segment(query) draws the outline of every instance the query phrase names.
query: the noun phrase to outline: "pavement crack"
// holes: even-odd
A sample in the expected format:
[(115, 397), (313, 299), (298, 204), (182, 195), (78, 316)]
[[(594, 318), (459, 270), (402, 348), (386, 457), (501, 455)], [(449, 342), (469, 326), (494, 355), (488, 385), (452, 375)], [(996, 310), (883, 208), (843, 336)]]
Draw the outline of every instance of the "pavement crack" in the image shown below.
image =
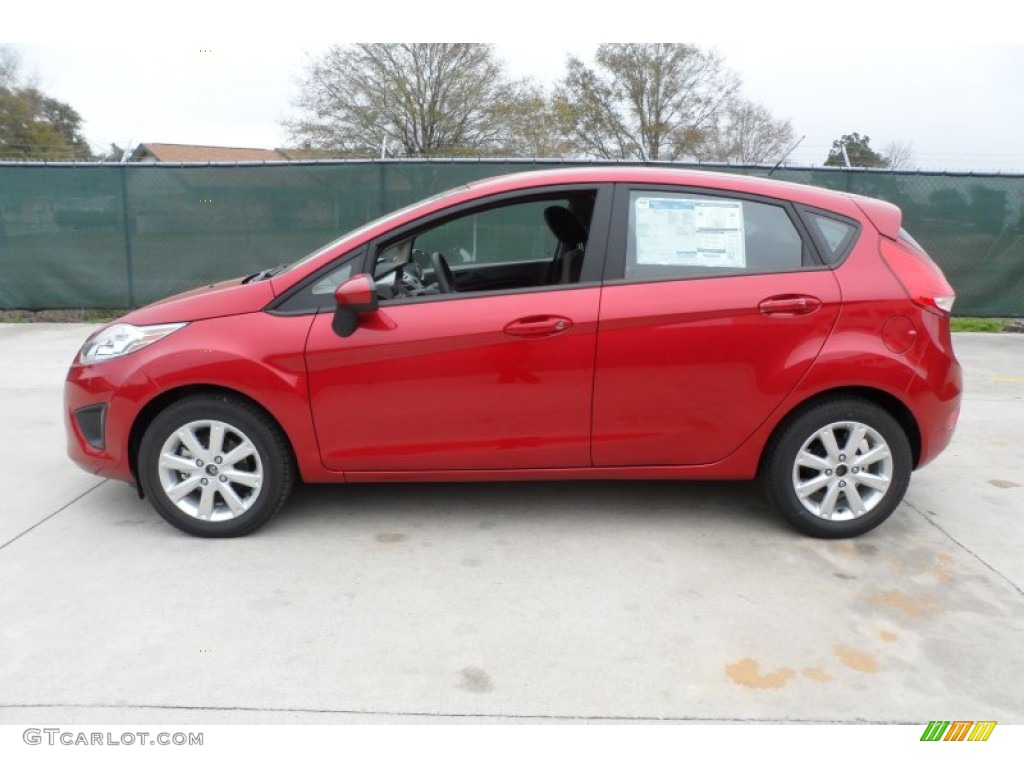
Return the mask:
[(50, 514), (35, 523), (9, 540), (0, 545), (0, 551), (16, 541), (55, 516), (77, 502), (108, 481), (105, 478), (98, 483), (71, 500)]
[(976, 553), (960, 541), (948, 531), (936, 522), (927, 514), (904, 498), (904, 503), (961, 549), (1006, 583), (1022, 597), (1024, 597), (1024, 590), (1011, 579), (989, 563)]

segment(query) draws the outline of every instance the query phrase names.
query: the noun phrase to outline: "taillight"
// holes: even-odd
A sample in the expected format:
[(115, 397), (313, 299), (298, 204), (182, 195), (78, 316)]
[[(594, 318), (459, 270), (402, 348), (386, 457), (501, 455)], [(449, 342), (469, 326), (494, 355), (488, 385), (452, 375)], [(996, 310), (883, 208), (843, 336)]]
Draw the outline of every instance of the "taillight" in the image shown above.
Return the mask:
[(912, 301), (923, 308), (941, 316), (946, 316), (951, 312), (955, 299), (955, 293), (938, 266), (922, 251), (918, 251), (898, 242), (882, 237), (880, 251), (884, 259)]

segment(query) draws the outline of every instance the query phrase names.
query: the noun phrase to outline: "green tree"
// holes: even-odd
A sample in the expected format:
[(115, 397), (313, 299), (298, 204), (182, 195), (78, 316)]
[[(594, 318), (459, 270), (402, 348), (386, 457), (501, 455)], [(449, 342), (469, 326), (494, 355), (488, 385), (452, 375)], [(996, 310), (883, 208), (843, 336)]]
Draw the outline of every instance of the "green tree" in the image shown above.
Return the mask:
[(575, 149), (582, 154), (604, 158), (631, 158), (645, 160), (674, 160), (693, 155), (707, 130), (736, 93), (740, 82), (716, 54), (685, 44), (631, 43), (599, 45), (596, 54), (596, 68), (591, 68), (575, 57), (568, 57), (566, 74), (556, 92), (556, 101), (564, 106), (567, 131)]
[(17, 55), (10, 48), (0, 48), (0, 159), (92, 159), (93, 155), (82, 133), (82, 117), (69, 105), (46, 95), (33, 85), (24, 83), (20, 75)]
[(868, 168), (883, 168), (890, 167), (890, 159), (870, 148), (870, 138), (866, 136), (861, 137), (857, 132), (843, 136), (834, 142), (824, 165), (829, 166), (846, 167), (843, 151), (844, 147), (851, 167)]
[(302, 83), (298, 103), (303, 114), (299, 119), (285, 124), (300, 146), (349, 154), (376, 156), (386, 146), (388, 154), (406, 156), (454, 155), (496, 151), (510, 144), (515, 124), (511, 117), (535, 108), (537, 93), (527, 82), (509, 80), (491, 45), (464, 43), (370, 43), (331, 47), (324, 55), (310, 63)]

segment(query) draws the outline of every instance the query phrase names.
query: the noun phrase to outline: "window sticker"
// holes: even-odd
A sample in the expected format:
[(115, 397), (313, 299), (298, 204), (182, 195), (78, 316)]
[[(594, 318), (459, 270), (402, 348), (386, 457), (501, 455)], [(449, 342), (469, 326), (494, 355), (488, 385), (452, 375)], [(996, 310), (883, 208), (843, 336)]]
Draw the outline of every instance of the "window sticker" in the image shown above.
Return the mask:
[(636, 264), (642, 265), (693, 266), (741, 269), (746, 267), (743, 210), (741, 201), (699, 201), (670, 198), (639, 197), (635, 202)]

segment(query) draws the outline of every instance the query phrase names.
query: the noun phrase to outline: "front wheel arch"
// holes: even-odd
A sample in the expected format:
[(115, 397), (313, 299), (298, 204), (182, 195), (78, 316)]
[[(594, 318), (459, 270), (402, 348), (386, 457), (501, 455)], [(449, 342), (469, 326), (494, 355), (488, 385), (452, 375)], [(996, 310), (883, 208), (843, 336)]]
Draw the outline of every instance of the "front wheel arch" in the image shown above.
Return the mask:
[(295, 451), (287, 432), (280, 423), (278, 419), (257, 401), (241, 392), (227, 387), (212, 385), (188, 385), (165, 391), (146, 404), (136, 417), (129, 434), (128, 449), (129, 466), (140, 496), (144, 496), (138, 473), (138, 455), (142, 437), (153, 420), (170, 405), (180, 400), (197, 395), (221, 395), (241, 400), (258, 409), (274, 423), (283, 436), (294, 466), (298, 467)]
[(294, 458), (282, 429), (264, 410), (246, 399), (222, 392), (206, 392), (175, 400), (155, 416), (141, 437), (138, 458), (139, 483), (149, 494), (151, 503), (160, 516), (177, 528), (195, 536), (220, 538), (246, 535), (266, 523), (279, 511), (290, 494), (296, 478)]

